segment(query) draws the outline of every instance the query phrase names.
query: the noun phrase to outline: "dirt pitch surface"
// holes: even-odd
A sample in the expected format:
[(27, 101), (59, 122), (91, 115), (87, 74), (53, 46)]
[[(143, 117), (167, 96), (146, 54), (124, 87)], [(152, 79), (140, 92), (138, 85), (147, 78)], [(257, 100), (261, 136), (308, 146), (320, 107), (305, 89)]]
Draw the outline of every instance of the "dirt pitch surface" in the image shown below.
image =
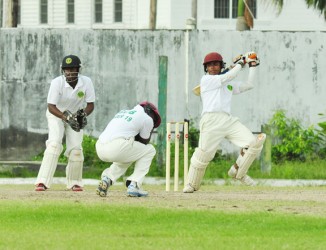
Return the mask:
[[(166, 192), (164, 185), (147, 185), (143, 188), (149, 191), (149, 196), (139, 198), (127, 197), (126, 192), (126, 188), (122, 186), (114, 186), (110, 188), (108, 196), (103, 198), (98, 196), (95, 192), (96, 186), (90, 185), (85, 186), (84, 192), (74, 192), (65, 190), (65, 186), (61, 184), (53, 185), (52, 188), (43, 192), (36, 192), (33, 185), (6, 185), (0, 185), (0, 202), (27, 202), (31, 201), (35, 204), (44, 204), (53, 202), (57, 203), (66, 202), (78, 203), (88, 205), (103, 205), (114, 206), (119, 205), (153, 208), (161, 208), (179, 210), (200, 210), (219, 211), (228, 213), (259, 212), (291, 214), (322, 217), (326, 217), (326, 186), (310, 187), (268, 187), (220, 186), (212, 185), (202, 186), (200, 191), (190, 194), (185, 194), (180, 191), (176, 192)], [(183, 190), (180, 185), (179, 190)]]

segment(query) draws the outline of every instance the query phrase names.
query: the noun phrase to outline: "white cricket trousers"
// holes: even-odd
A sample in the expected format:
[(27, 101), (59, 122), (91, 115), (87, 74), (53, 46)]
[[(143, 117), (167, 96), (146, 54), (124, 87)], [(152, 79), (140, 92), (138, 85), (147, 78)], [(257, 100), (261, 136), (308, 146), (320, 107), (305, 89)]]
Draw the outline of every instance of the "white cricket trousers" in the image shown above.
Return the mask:
[(46, 115), (48, 123), (48, 127), (49, 131), (48, 136), (48, 140), (46, 141), (46, 145), (47, 145), (51, 142), (55, 142), (61, 144), (62, 144), (63, 138), (65, 134), (66, 137), (66, 150), (64, 154), (67, 157), (69, 157), (71, 150), (76, 149), (82, 149), (83, 133), (83, 129), (78, 132), (74, 131), (70, 126), (64, 123), (61, 119), (57, 117), (52, 114), (47, 110)]
[(156, 151), (152, 144), (148, 144), (146, 145), (137, 141), (135, 141), (133, 137), (128, 139), (122, 138), (118, 138), (108, 142), (103, 142), (97, 141), (96, 146), (97, 154), (102, 161), (109, 162), (113, 162), (110, 167), (104, 170), (101, 177), (106, 176), (112, 180), (112, 182), (116, 182), (127, 170), (130, 165), (135, 162), (134, 172), (126, 179), (129, 181), (133, 181), (137, 182), (138, 186), (141, 186), (146, 175), (149, 171), (152, 160), (156, 153)]
[(228, 140), (232, 143), (241, 148), (248, 147), (251, 142), (256, 138), (249, 129), (240, 122), (238, 118), (224, 112), (215, 112), (213, 113), (205, 113), (202, 117), (200, 121), (200, 134), (199, 143), (198, 147), (203, 151), (213, 156), (214, 156), (218, 149), (221, 142), (224, 138)]
[(82, 186), (82, 176), (83, 160), (82, 149), (83, 131), (77, 132), (72, 129), (69, 125), (64, 124), (61, 119), (53, 115), (47, 110), (46, 115), (48, 123), (48, 139), (46, 142), (46, 148), (42, 162), (35, 184), (43, 183), (49, 189), (53, 181), (53, 177), (57, 166), (58, 159), (61, 153), (62, 149), (62, 143), (64, 135), (65, 133), (66, 137), (66, 147), (65, 156), (69, 157), (72, 150), (79, 150), (78, 159), (74, 159), (73, 163), (69, 158), (68, 164), (66, 168), (67, 182), (67, 188), (71, 188), (73, 185), (77, 185)]

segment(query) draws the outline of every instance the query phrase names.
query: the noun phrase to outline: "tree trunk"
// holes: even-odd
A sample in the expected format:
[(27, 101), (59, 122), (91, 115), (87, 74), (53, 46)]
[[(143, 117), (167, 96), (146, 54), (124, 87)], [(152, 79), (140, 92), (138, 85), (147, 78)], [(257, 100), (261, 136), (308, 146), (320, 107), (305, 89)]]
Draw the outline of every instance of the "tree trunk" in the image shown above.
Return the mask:
[(156, 24), (157, 8), (157, 0), (151, 0), (150, 3), (150, 22), (149, 27), (151, 30), (155, 30), (156, 28)]
[(3, 23), (2, 27), (6, 28), (17, 27), (18, 21), (18, 0), (3, 0)]
[(238, 3), (238, 14), (236, 26), (236, 30), (240, 31), (249, 30), (250, 30), (250, 28), (247, 24), (246, 19), (245, 21), (244, 14), (245, 6), (243, 0), (239, 0)]
[(3, 0), (3, 26), (4, 28), (8, 28), (12, 27), (12, 21), (13, 17), (12, 16), (13, 4), (12, 0)]

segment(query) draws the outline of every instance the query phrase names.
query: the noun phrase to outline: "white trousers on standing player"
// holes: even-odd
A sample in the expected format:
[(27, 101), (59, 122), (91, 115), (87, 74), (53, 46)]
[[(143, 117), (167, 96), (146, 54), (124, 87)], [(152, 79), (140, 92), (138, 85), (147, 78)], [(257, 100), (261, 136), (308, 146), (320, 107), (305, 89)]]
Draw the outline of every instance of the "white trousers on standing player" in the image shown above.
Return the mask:
[(224, 138), (228, 140), (232, 143), (241, 148), (248, 147), (251, 142), (255, 139), (255, 137), (250, 130), (239, 121), (237, 117), (234, 117), (224, 112), (216, 112), (212, 113), (205, 113), (202, 117), (200, 121), (200, 135), (198, 147), (203, 151), (207, 153), (213, 157), (217, 151), (221, 142)]
[[(46, 148), (42, 162), (35, 184), (42, 183), (49, 189), (53, 180), (53, 176), (57, 166), (58, 159), (61, 153), (62, 149), (62, 143), (64, 135), (65, 133), (66, 137), (66, 147), (65, 156), (69, 157), (72, 150), (79, 150), (80, 152), (76, 154), (78, 159), (68, 163), (66, 171), (67, 177), (67, 188), (71, 188), (73, 185), (77, 185), (82, 186), (82, 174), (83, 160), (82, 149), (83, 131), (77, 132), (72, 129), (69, 125), (64, 124), (61, 119), (53, 115), (47, 110), (46, 115), (48, 123), (48, 127), (49, 131), (48, 135), (48, 139), (46, 142)], [(71, 175), (73, 177), (71, 180)]]
[(248, 147), (255, 138), (251, 131), (247, 128), (236, 118), (224, 112), (215, 112), (213, 113), (205, 113), (202, 117), (200, 123), (200, 131), (199, 144), (191, 158), (191, 162), (188, 175), (188, 184), (183, 191), (186, 193), (191, 193), (197, 190), (199, 190), (202, 179), (205, 173), (206, 168), (209, 163), (214, 157), (219, 147), (219, 145), (224, 138), (236, 145), (240, 147)]
[(152, 160), (156, 153), (156, 151), (152, 144), (148, 144), (146, 145), (137, 141), (134, 141), (134, 138), (119, 138), (112, 141), (107, 142), (103, 142), (97, 141), (96, 148), (97, 154), (102, 161), (109, 162), (113, 162), (108, 169), (103, 170), (102, 177), (106, 176), (114, 182), (122, 176), (127, 170), (130, 165), (135, 162), (134, 172), (126, 179), (129, 181), (133, 181), (137, 182), (138, 186), (141, 186), (144, 179), (149, 170)]

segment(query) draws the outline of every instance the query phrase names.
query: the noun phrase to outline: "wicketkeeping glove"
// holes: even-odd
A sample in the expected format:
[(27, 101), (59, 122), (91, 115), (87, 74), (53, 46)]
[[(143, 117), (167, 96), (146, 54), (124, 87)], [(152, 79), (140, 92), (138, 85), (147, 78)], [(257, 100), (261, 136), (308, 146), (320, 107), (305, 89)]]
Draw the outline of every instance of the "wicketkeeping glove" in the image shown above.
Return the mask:
[(66, 120), (62, 120), (71, 127), (74, 131), (79, 132), (80, 130), (80, 126), (77, 120), (77, 116), (76, 114), (72, 114), (69, 110), (67, 110), (63, 112), (63, 114), (66, 118)]
[(79, 124), (80, 129), (83, 129), (87, 124), (87, 115), (84, 111), (83, 109), (79, 110), (77, 112), (77, 120)]

